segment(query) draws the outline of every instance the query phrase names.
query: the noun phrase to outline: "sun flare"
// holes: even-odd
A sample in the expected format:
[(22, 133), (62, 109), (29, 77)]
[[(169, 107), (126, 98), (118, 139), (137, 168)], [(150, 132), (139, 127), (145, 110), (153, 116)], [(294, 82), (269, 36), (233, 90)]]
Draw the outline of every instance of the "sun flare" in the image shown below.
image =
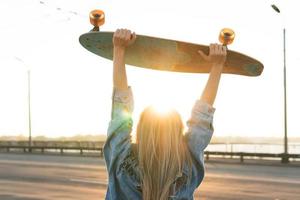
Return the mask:
[(168, 113), (176, 108), (173, 107), (175, 106), (172, 106), (170, 102), (167, 102), (162, 101), (158, 102), (155, 102), (150, 105), (154, 108), (154, 110), (160, 114), (164, 114)]

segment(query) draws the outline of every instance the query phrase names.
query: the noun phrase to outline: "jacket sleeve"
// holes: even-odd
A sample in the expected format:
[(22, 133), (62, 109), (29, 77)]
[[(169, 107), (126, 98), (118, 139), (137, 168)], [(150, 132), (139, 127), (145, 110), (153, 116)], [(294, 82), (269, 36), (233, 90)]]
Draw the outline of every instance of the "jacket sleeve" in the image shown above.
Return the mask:
[(206, 148), (210, 141), (213, 133), (213, 115), (215, 111), (215, 108), (214, 108), (208, 104), (199, 100), (197, 100), (192, 110), (191, 116), (189, 120), (187, 122), (188, 130), (185, 136), (187, 141), (188, 147), (192, 155), (199, 163), (203, 163), (203, 159), (204, 149)]
[(106, 142), (104, 146), (104, 155), (106, 162), (106, 164), (109, 171), (120, 157), (124, 153), (129, 150), (131, 143), (131, 136), (130, 136), (132, 128), (133, 120), (132, 122), (133, 102), (133, 97), (131, 87), (126, 90), (120, 90), (114, 89), (112, 97), (112, 107), (111, 118), (108, 129)]

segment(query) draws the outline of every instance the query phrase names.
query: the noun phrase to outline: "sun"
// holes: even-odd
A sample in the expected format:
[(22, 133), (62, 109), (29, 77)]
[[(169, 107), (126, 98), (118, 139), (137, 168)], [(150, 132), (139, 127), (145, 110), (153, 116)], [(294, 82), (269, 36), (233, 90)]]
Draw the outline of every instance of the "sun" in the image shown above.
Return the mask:
[(165, 100), (165, 101), (162, 99), (158, 100), (160, 101), (156, 101), (151, 104), (151, 105), (154, 109), (154, 110), (160, 114), (166, 114), (175, 109), (174, 107), (169, 100)]

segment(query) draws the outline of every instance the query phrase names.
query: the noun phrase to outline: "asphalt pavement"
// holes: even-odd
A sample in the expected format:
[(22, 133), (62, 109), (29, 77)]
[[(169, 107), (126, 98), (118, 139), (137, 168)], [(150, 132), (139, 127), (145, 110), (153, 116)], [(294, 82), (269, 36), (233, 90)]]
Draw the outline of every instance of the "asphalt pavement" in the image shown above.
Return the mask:
[[(104, 199), (107, 186), (107, 174), (104, 160), (98, 157), (69, 156), (53, 155), (19, 154), (5, 153), (0, 153), (0, 200), (66, 200), (70, 199), (75, 200), (94, 200)], [(204, 180), (195, 193), (195, 199), (212, 200), (232, 200), (251, 200), (255, 199), (270, 200), (296, 200), (300, 199), (300, 166), (291, 164), (285, 165), (273, 162), (263, 163), (246, 163), (242, 164), (234, 162), (207, 161), (206, 164), (206, 174)]]

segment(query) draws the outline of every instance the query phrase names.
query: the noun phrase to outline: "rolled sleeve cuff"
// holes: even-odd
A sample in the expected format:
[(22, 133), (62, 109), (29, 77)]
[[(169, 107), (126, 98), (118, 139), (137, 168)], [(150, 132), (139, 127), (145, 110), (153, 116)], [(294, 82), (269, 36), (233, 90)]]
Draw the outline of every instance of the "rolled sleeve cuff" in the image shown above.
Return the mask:
[(121, 90), (114, 88), (113, 91), (112, 99), (113, 103), (112, 110), (112, 118), (119, 115), (124, 112), (130, 115), (133, 111), (134, 107), (133, 96), (132, 91), (130, 86), (125, 90)]
[(114, 102), (125, 103), (130, 103), (130, 100), (131, 102), (133, 98), (132, 91), (131, 87), (129, 86), (126, 90), (122, 90), (114, 88), (113, 91), (112, 99)]
[(213, 129), (213, 124), (212, 126), (214, 111), (215, 113), (215, 108), (213, 107), (209, 104), (200, 100), (197, 100), (194, 105), (191, 116), (190, 120), (188, 121), (188, 125), (191, 126), (195, 125), (205, 127), (203, 128)]

